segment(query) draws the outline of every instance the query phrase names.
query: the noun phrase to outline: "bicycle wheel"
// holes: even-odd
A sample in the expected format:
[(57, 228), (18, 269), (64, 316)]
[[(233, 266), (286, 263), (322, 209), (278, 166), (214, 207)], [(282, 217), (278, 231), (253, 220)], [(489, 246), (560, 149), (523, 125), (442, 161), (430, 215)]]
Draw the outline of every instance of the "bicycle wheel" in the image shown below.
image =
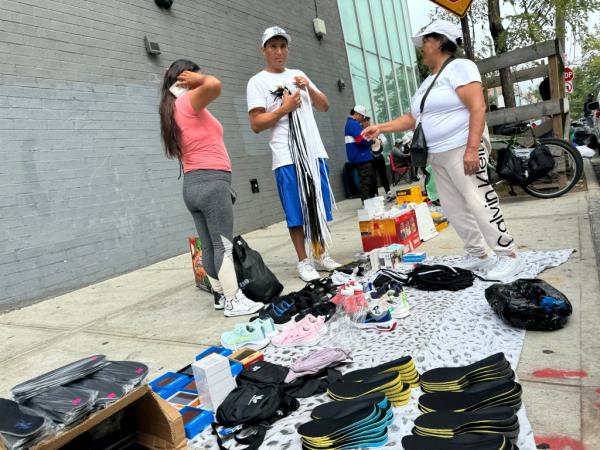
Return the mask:
[(538, 141), (548, 147), (555, 160), (555, 167), (551, 172), (542, 178), (522, 187), (524, 191), (533, 196), (539, 198), (553, 198), (558, 197), (570, 191), (577, 183), (581, 177), (583, 170), (583, 160), (580, 152), (566, 141), (556, 138), (543, 138)]

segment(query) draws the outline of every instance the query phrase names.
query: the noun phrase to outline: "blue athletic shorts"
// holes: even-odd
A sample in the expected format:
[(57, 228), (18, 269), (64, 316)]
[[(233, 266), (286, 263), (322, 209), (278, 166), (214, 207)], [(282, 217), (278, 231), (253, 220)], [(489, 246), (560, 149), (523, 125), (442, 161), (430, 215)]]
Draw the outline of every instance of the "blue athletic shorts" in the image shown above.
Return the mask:
[[(287, 226), (291, 228), (303, 225), (303, 218), (298, 187), (297, 177), (295, 168), (293, 164), (280, 167), (274, 171), (276, 183), (280, 199), (286, 218)], [(327, 181), (329, 170), (326, 159), (320, 159), (321, 188), (327, 221), (333, 221), (330, 187)]]

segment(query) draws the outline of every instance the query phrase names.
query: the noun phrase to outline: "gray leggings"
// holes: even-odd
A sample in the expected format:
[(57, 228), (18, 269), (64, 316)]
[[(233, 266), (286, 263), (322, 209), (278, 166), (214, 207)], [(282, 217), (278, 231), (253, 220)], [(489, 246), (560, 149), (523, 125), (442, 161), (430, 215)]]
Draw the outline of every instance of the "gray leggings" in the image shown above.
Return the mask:
[(191, 213), (202, 245), (202, 252), (203, 265), (209, 277), (223, 281), (219, 275), (224, 258), (227, 255), (232, 262), (233, 215), (231, 181), (231, 173), (217, 170), (196, 170), (184, 174), (183, 191), (183, 198), (186, 206)]

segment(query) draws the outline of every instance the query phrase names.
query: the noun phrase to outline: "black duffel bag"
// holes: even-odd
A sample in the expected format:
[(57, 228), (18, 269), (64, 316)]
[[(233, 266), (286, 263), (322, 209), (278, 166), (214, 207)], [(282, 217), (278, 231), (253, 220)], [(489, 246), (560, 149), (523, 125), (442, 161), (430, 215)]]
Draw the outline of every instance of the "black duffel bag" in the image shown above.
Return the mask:
[(254, 301), (266, 303), (270, 302), (282, 292), (283, 286), (274, 274), (266, 265), (258, 252), (250, 248), (246, 241), (240, 236), (234, 237), (233, 248), (233, 255), (234, 263), (239, 285), (246, 297)]
[(507, 323), (519, 328), (530, 330), (547, 331), (557, 330), (564, 327), (569, 317), (572, 313), (572, 306), (565, 295), (543, 280), (535, 279), (520, 279), (508, 284), (493, 284), (484, 291), (486, 299), (494, 311)]

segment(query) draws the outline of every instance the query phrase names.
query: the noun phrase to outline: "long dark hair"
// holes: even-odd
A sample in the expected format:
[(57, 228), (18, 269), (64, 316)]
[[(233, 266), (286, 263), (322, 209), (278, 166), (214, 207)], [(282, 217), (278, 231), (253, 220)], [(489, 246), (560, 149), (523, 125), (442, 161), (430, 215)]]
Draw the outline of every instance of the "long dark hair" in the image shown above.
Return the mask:
[(161, 91), (161, 99), (159, 109), (161, 128), (161, 133), (165, 148), (166, 157), (173, 159), (181, 159), (182, 154), (179, 142), (180, 134), (180, 130), (174, 119), (174, 107), (176, 98), (168, 89), (177, 81), (177, 77), (184, 71), (193, 71), (195, 72), (200, 70), (199, 66), (190, 60), (180, 59), (172, 63), (165, 74)]

